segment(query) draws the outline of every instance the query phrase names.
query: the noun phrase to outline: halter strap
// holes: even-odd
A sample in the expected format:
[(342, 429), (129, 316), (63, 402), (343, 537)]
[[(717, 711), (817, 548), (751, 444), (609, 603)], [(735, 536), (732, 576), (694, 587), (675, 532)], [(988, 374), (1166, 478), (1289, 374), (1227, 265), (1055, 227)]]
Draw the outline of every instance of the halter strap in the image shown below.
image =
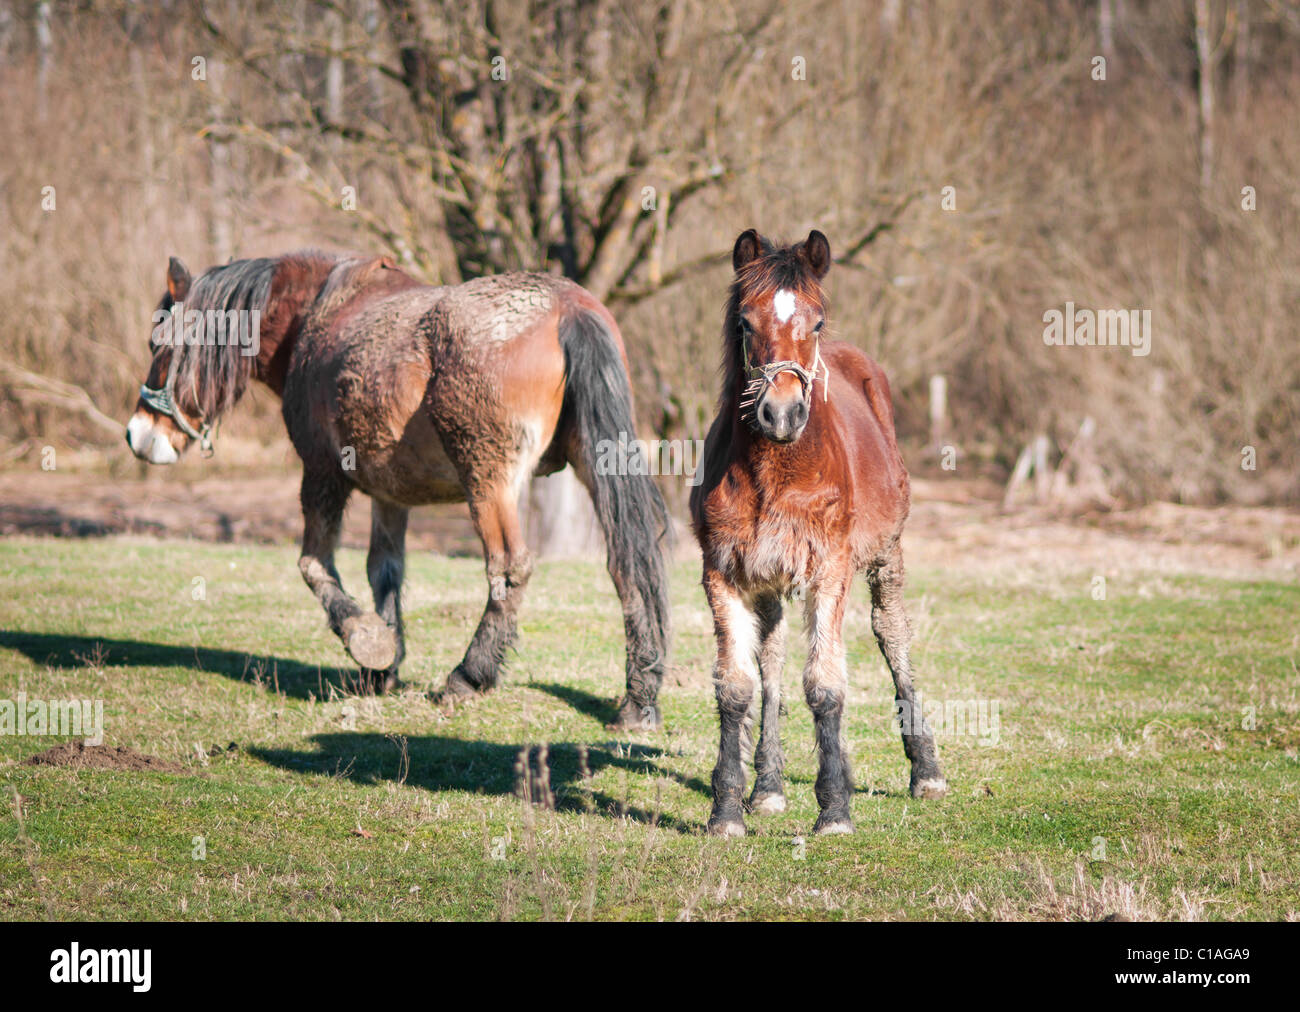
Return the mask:
[(827, 401), (829, 390), (829, 371), (820, 355), (820, 340), (816, 342), (813, 366), (811, 371), (795, 360), (782, 360), (755, 367), (751, 363), (748, 350), (748, 341), (742, 336), (741, 340), (747, 386), (745, 391), (752, 396), (742, 404), (742, 408), (754, 402), (765, 387), (772, 384), (781, 373), (790, 372), (798, 378), (804, 391), (805, 400), (810, 400), (819, 374), (825, 369), (823, 381), (823, 400)]
[(188, 421), (180, 411), (175, 401), (174, 392), (180, 357), (174, 342), (165, 385), (160, 388), (152, 388), (145, 384), (140, 387), (140, 399), (147, 406), (160, 414), (171, 418), (190, 439), (197, 441), (204, 456), (209, 458), (214, 452), (214, 433), (212, 425), (204, 422), (197, 431)]

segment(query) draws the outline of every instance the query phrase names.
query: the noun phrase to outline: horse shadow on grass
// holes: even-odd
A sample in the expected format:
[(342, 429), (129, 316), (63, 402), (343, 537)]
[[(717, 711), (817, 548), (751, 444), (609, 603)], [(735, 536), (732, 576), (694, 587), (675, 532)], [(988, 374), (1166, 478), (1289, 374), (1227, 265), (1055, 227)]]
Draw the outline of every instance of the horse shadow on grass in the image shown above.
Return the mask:
[[(328, 776), (367, 786), (395, 782), (434, 792), (456, 791), (504, 796), (523, 796), (519, 773), (525, 753), (530, 777), (536, 783), (541, 759), (538, 746), (494, 743), (436, 735), (400, 737), (373, 733), (328, 733), (310, 736), (314, 748), (303, 750), (250, 747), (247, 754), (293, 773)], [(704, 827), (666, 812), (635, 805), (593, 787), (592, 778), (611, 767), (634, 775), (668, 778), (697, 791), (703, 785), (661, 765), (664, 750), (651, 746), (615, 742), (595, 743), (560, 742), (547, 745), (546, 765), (555, 811), (588, 813), (613, 818), (625, 817), (685, 834), (700, 834)]]
[[(609, 724), (617, 717), (618, 709), (616, 702), (569, 685), (531, 682), (528, 686), (549, 694), (571, 706), (574, 710), (599, 721), (603, 724)], [(892, 791), (868, 784), (855, 786), (854, 793), (869, 796), (904, 798), (908, 796), (906, 791)], [(686, 778), (671, 773), (667, 774), (684, 786), (711, 798), (711, 785), (698, 777)], [(787, 786), (813, 786), (814, 778), (794, 775), (786, 771), (783, 779)]]
[(355, 692), (358, 673), (355, 669), (327, 668), (281, 657), (255, 654), (245, 651), (157, 643), (108, 637), (0, 630), (0, 647), (16, 650), (37, 665), (69, 668), (106, 666), (157, 667), (180, 667), (203, 673), (213, 673), (300, 699), (329, 697), (331, 686), (342, 695)]

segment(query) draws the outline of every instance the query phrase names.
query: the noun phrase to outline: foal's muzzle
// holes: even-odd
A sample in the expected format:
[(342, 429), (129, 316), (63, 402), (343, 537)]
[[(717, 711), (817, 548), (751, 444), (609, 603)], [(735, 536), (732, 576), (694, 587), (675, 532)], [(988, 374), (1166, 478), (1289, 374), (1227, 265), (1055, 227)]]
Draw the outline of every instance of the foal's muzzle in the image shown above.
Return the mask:
[(770, 386), (766, 393), (760, 397), (756, 405), (755, 419), (760, 434), (776, 443), (792, 443), (801, 436), (809, 418), (809, 400), (802, 393), (792, 397), (780, 398)]
[[(750, 361), (747, 344), (742, 344), (746, 381), (740, 404), (742, 416), (759, 434), (776, 443), (792, 443), (801, 436), (808, 421), (815, 384), (823, 366), (819, 344), (815, 350), (812, 370), (793, 360), (782, 360), (755, 366)], [(799, 382), (798, 394), (777, 392), (777, 380), (784, 374), (792, 374)]]

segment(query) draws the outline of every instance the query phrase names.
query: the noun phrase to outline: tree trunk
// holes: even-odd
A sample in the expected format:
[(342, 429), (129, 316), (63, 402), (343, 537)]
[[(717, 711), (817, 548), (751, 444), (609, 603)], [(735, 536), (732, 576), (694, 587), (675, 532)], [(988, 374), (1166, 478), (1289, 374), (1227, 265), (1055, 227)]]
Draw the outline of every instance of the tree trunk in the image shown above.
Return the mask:
[(224, 81), (224, 64), (214, 56), (207, 62), (207, 78), (211, 96), (210, 106), (212, 127), (209, 143), (212, 190), (209, 232), (214, 260), (217, 264), (225, 263), (233, 254), (234, 245), (231, 202), (231, 192), (230, 142), (226, 132), (226, 117), (220, 89)]
[(39, 120), (45, 122), (48, 112), (48, 78), (53, 59), (52, 54), (52, 34), (50, 24), (51, 6), (48, 0), (41, 0), (36, 7), (36, 18), (35, 31), (38, 54), (37, 83), (37, 115)]
[(1213, 130), (1215, 113), (1213, 84), (1214, 68), (1214, 54), (1210, 36), (1210, 0), (1195, 0), (1195, 34), (1198, 68), (1198, 121), (1200, 164), (1200, 185), (1203, 193), (1209, 190), (1213, 178), (1214, 150)]
[(531, 549), (544, 557), (580, 557), (598, 555), (602, 551), (603, 537), (589, 495), (570, 466), (555, 474), (541, 478), (533, 478), (524, 497), (524, 533)]

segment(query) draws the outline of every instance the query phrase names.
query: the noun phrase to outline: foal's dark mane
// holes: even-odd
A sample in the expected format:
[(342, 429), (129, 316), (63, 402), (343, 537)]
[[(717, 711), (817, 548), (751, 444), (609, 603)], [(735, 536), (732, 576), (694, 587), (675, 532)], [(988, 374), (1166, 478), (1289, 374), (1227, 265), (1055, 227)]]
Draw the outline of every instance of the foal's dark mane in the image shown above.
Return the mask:
[(723, 380), (719, 403), (719, 412), (730, 412), (744, 384), (742, 342), (740, 331), (740, 306), (745, 296), (756, 294), (763, 296), (785, 289), (826, 307), (828, 303), (820, 282), (807, 260), (802, 254), (802, 243), (776, 246), (763, 237), (762, 254), (743, 267), (731, 285), (725, 311), (723, 330), (724, 355), (721, 370)]
[[(275, 258), (262, 257), (239, 260), (210, 268), (197, 279), (181, 301), (186, 311), (208, 312), (257, 311), (261, 313), (261, 326), (265, 329), (270, 315), (272, 286), (277, 270), (283, 267), (294, 268), (306, 273), (331, 266), (341, 259), (338, 255), (313, 249), (298, 251)], [(223, 345), (213, 343), (181, 344), (172, 348), (172, 354), (179, 354), (175, 389), (187, 393), (190, 402), (207, 422), (214, 421), (232, 407), (244, 393), (257, 361), (257, 354), (245, 355), (237, 341)], [(170, 295), (164, 295), (158, 309), (169, 310), (175, 302)]]

